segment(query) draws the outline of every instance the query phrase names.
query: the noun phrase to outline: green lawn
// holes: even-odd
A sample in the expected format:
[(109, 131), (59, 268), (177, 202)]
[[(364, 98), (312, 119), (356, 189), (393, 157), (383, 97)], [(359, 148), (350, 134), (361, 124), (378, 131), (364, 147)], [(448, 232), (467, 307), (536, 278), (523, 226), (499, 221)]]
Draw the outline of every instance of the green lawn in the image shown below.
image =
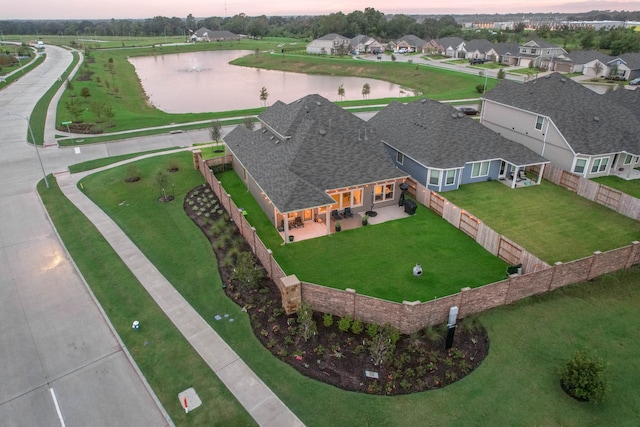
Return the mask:
[(600, 184), (605, 185), (612, 188), (620, 191), (636, 198), (640, 198), (640, 180), (625, 180), (616, 176), (607, 176), (603, 177), (593, 178), (591, 180)]
[[(493, 425), (634, 426), (640, 417), (640, 343), (636, 339), (640, 300), (640, 270), (636, 268), (489, 311), (479, 316), (490, 336), (490, 353), (478, 370), (459, 382), (440, 390), (395, 397), (370, 396), (344, 391), (306, 378), (290, 367), (270, 356), (252, 334), (246, 316), (224, 296), (209, 245), (200, 232), (180, 210), (186, 188), (200, 181), (197, 172), (189, 170), (190, 158), (179, 156), (185, 168), (176, 177), (177, 203), (149, 204), (159, 195), (141, 186), (122, 186), (124, 171), (116, 169), (85, 180), (85, 189), (99, 196), (102, 208), (115, 218), (160, 270), (245, 361), (308, 426), (324, 426)], [(55, 188), (46, 191), (40, 183), (39, 189), (62, 237), (78, 265), (176, 423), (180, 425), (242, 425), (247, 416), (235, 412), (237, 406), (202, 364), (183, 355), (193, 353), (183, 339), (162, 337), (173, 330), (129, 273), (121, 272), (122, 263), (77, 211)], [(560, 389), (557, 368), (578, 349), (589, 349), (609, 363), (609, 380), (613, 389), (601, 406), (580, 403), (566, 396)], [(129, 321), (133, 314), (148, 310), (155, 315), (149, 333), (159, 334), (150, 339), (151, 346), (140, 348), (139, 335), (131, 333)], [(185, 383), (195, 386), (201, 394), (212, 388), (203, 399), (203, 406), (186, 417), (175, 396)], [(140, 162), (141, 184), (152, 176), (157, 164)], [(230, 313), (238, 320), (233, 323), (220, 323), (212, 320), (215, 313)], [(175, 375), (175, 360), (190, 360), (181, 364), (180, 375)]]
[[(408, 102), (425, 96), (437, 100), (445, 100), (475, 98), (479, 96), (475, 85), (484, 84), (484, 78), (477, 75), (454, 72), (435, 67), (409, 63), (384, 61), (379, 63), (374, 61), (360, 60), (355, 60), (350, 57), (328, 57), (321, 55), (262, 55), (250, 55), (234, 60), (231, 64), (245, 66), (311, 74), (338, 76), (365, 77), (391, 82), (412, 90), (418, 91), (421, 95), (411, 98), (402, 98), (401, 102)], [(496, 84), (496, 80), (489, 78), (487, 84), (487, 91)]]
[(617, 213), (610, 209), (592, 202), (558, 186), (543, 180), (540, 186), (533, 186), (517, 189), (511, 189), (497, 181), (462, 186), (459, 190), (443, 193), (445, 198), (476, 216), (497, 232), (520, 244), (530, 252), (549, 264), (574, 260), (592, 255), (594, 251), (606, 251), (628, 245), (640, 237), (640, 223)]
[[(430, 210), (420, 206), (415, 215), (407, 218), (335, 233), (331, 235), (297, 242), (291, 245), (282, 245), (282, 240), (235, 172), (229, 171), (216, 175), (238, 206), (247, 209), (251, 214), (247, 217), (278, 262), (287, 274), (295, 274), (300, 280), (340, 289), (351, 288), (362, 294), (398, 302), (419, 300), (428, 301), (458, 292), (464, 287), (477, 287), (505, 279), (507, 264), (491, 254), (471, 239)], [(423, 276), (418, 278), (413, 276), (412, 269), (416, 263), (422, 264)]]
[[(255, 425), (252, 419), (164, 314), (113, 250), (95, 228), (59, 190), (56, 180), (50, 176), (51, 189), (46, 190), (42, 182), (37, 186), (42, 199), (67, 249), (149, 383), (175, 423), (182, 426), (234, 426)], [(206, 239), (197, 239), (195, 235), (189, 246), (201, 252), (197, 261), (198, 269), (209, 280), (200, 280), (194, 289), (208, 288), (217, 283), (220, 288), (220, 279), (216, 275), (216, 263)], [(178, 393), (191, 386), (194, 387), (205, 405), (186, 415), (177, 397)], [(132, 331), (131, 326), (132, 319), (140, 319), (142, 327), (139, 331)]]

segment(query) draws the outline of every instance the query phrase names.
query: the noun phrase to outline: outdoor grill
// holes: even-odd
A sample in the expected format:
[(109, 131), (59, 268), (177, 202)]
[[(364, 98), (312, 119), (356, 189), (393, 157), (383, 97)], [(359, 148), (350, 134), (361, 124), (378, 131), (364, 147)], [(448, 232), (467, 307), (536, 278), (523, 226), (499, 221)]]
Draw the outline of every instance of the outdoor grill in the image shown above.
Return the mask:
[(415, 200), (411, 199), (406, 199), (404, 202), (404, 210), (407, 214), (412, 215), (416, 214), (415, 213), (417, 208), (417, 204)]

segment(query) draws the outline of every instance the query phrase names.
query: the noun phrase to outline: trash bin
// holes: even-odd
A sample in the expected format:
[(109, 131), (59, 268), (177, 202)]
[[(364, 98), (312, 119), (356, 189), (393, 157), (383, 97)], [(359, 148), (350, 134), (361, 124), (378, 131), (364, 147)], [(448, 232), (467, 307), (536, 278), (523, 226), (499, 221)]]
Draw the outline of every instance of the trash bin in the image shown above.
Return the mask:
[(404, 212), (410, 215), (414, 215), (416, 211), (417, 207), (417, 204), (415, 200), (411, 199), (406, 199), (404, 202)]

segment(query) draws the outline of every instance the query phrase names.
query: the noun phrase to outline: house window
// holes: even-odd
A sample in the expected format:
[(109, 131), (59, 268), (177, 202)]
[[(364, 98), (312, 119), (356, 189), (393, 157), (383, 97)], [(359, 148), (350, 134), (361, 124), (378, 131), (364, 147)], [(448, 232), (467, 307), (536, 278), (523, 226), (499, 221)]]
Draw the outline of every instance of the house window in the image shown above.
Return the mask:
[(446, 175), (446, 185), (453, 185), (455, 181), (455, 170), (447, 170)]
[(404, 160), (404, 154), (400, 152), (397, 152), (396, 161), (398, 163), (402, 165)]
[(331, 207), (332, 210), (344, 209), (346, 207), (353, 207), (362, 206), (363, 202), (363, 189), (356, 189), (354, 190), (344, 191), (331, 194), (329, 195), (334, 199), (335, 203)]
[(532, 48), (531, 50), (531, 54), (536, 54), (537, 50), (538, 49)]
[(537, 116), (536, 124), (534, 129), (541, 130), (543, 125), (544, 119), (542, 116)]
[(587, 161), (586, 159), (577, 159), (574, 167), (573, 172), (581, 174), (584, 173), (585, 168)]
[(606, 158), (600, 158), (594, 159), (591, 169), (591, 173), (593, 173), (602, 172), (606, 170), (606, 167), (608, 163), (609, 158), (605, 157)]
[(473, 163), (472, 168), (471, 177), (474, 178), (488, 175), (489, 165), (490, 164), (487, 160), (486, 162), (481, 162)]
[(439, 186), (440, 182), (440, 170), (430, 169), (429, 174), (429, 183), (430, 185)]
[(394, 196), (394, 184), (385, 184), (381, 185), (376, 185), (374, 191), (374, 198), (375, 202), (382, 202), (388, 200), (392, 200)]
[(634, 157), (628, 154), (627, 154), (624, 161), (624, 165), (630, 165), (632, 162), (632, 158)]

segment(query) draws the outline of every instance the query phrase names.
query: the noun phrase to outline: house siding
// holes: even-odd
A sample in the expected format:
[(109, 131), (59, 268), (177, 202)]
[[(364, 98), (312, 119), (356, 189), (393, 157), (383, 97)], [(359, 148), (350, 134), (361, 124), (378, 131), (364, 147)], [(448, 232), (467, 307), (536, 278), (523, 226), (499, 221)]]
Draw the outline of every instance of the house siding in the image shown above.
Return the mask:
[(398, 151), (388, 146), (386, 146), (388, 152), (398, 168), (404, 172), (408, 174), (415, 180), (422, 185), (427, 186), (428, 169), (423, 166), (412, 159), (405, 155), (404, 156), (403, 163), (401, 164), (396, 161)]
[[(234, 156), (233, 169), (245, 184), (255, 200), (257, 201), (263, 211), (267, 216), (273, 225), (277, 226), (276, 222), (275, 211), (272, 204), (271, 205), (263, 195), (262, 197), (262, 191), (248, 172), (245, 173), (245, 166)], [(247, 178), (244, 179), (245, 174)]]
[(574, 155), (572, 151), (562, 135), (550, 120), (545, 117), (541, 131), (535, 128), (537, 115), (532, 113), (516, 109), (489, 101), (485, 101), (483, 108), (482, 123), (489, 128), (505, 137), (526, 147), (549, 160), (554, 164), (565, 169), (570, 170), (573, 163)]

